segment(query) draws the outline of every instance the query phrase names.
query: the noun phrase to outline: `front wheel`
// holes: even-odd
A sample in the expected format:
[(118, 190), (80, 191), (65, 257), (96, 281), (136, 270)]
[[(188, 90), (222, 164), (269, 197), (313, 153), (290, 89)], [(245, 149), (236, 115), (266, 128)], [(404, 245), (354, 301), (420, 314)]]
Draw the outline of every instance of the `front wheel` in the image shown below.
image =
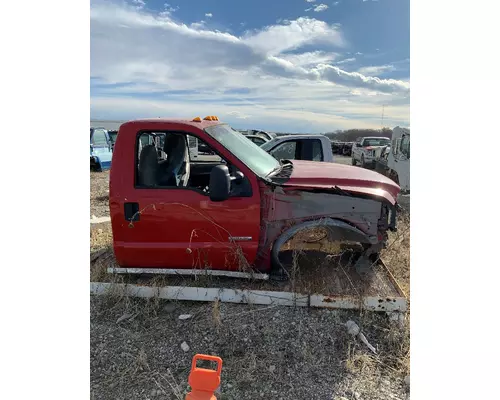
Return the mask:
[(351, 162), (352, 160), (352, 165), (355, 166), (356, 165), (356, 161), (354, 157), (354, 156), (353, 154), (352, 158)]
[(361, 157), (361, 165), (364, 169), (366, 166), (364, 156), (363, 154)]

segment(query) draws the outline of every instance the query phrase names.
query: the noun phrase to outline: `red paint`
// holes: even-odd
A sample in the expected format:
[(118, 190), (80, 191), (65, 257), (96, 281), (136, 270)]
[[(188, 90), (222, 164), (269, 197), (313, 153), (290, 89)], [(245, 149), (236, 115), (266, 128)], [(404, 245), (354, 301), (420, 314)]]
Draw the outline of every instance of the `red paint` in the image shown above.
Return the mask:
[[(216, 121), (197, 122), (162, 120), (129, 121), (121, 126), (114, 151), (113, 164), (110, 175), (110, 209), (115, 255), (118, 264), (123, 267), (204, 268), (212, 268), (228, 270), (237, 270), (240, 264), (237, 253), (239, 247), (250, 264), (255, 261), (260, 233), (260, 195), (257, 177), (243, 164), (211, 137), (203, 132), (201, 128), (220, 123)], [(227, 161), (233, 164), (249, 178), (253, 191), (253, 196), (249, 198), (231, 198), (223, 202), (211, 202), (208, 196), (191, 189), (181, 188), (155, 189), (135, 189), (134, 184), (135, 168), (134, 163), (135, 141), (137, 133), (142, 130), (163, 131), (183, 131), (201, 138), (218, 150)], [(124, 202), (137, 202), (141, 211), (140, 220), (130, 227), (124, 216)], [(252, 241), (238, 242), (238, 247), (230, 243), (229, 236), (251, 236)]]
[[(203, 128), (221, 123), (217, 121), (196, 122), (177, 120), (153, 119), (128, 122), (121, 126), (114, 149), (113, 161), (110, 176), (110, 208), (115, 256), (119, 265), (123, 267), (203, 268), (236, 270), (242, 267), (241, 256), (251, 265), (255, 265), (263, 271), (270, 269), (269, 254), (273, 242), (286, 225), (268, 226), (268, 215), (274, 204), (267, 185), (219, 143), (204, 132)], [(138, 189), (134, 188), (136, 139), (139, 131), (180, 131), (196, 136), (218, 151), (222, 157), (241, 171), (250, 181), (253, 193), (249, 198), (231, 198), (222, 202), (212, 202), (207, 195), (192, 189), (182, 188), (150, 189)], [(292, 176), (285, 185), (289, 187), (327, 189), (337, 185), (343, 190), (382, 197), (393, 204), (400, 188), (393, 181), (373, 171), (339, 164), (304, 161), (293, 161), (294, 166)], [(125, 220), (124, 207), (125, 202), (137, 202), (141, 211), (140, 220), (131, 224)], [(228, 237), (251, 237), (251, 240), (232, 243)]]
[(381, 174), (371, 170), (348, 165), (333, 163), (322, 163), (310, 161), (298, 160), (293, 160), (293, 171), (291, 177), (285, 184), (285, 186), (292, 186), (300, 188), (333, 188), (335, 185), (344, 190), (359, 193), (373, 195), (387, 199), (391, 204), (395, 204), (397, 196), (400, 191), (400, 187), (395, 182)]

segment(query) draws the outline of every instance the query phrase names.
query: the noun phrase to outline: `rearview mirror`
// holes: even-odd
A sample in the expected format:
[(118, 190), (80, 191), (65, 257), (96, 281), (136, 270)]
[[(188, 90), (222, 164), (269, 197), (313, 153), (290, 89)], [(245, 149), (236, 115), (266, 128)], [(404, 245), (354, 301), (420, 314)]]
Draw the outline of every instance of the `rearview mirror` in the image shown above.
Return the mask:
[(228, 167), (225, 165), (218, 165), (213, 167), (210, 173), (209, 190), (209, 196), (211, 201), (218, 202), (226, 200), (229, 198), (230, 190), (230, 186), (231, 180)]

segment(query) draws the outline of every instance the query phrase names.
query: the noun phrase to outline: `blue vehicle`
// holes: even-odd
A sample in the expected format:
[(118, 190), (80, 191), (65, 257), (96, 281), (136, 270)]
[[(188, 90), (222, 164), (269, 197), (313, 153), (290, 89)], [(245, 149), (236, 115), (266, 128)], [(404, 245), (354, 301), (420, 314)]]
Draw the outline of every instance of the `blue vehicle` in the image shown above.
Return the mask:
[(90, 128), (90, 166), (91, 170), (100, 171), (105, 169), (109, 169), (111, 166), (113, 143), (107, 130), (103, 128), (98, 127), (96, 128)]

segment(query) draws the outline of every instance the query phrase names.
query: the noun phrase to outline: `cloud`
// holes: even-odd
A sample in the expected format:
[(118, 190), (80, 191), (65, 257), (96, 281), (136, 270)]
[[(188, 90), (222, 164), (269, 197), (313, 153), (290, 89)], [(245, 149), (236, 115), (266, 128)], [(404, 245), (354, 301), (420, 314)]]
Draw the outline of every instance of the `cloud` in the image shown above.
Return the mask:
[[(333, 126), (339, 128), (363, 124), (377, 126), (380, 116), (378, 102), (395, 102), (394, 122), (401, 123), (408, 120), (409, 82), (366, 76), (359, 72), (349, 72), (341, 69), (343, 48), (347, 45), (339, 26), (304, 17), (282, 24), (273, 25), (238, 36), (225, 32), (210, 30), (201, 22), (188, 25), (151, 11), (102, 0), (91, 0), (91, 91), (92, 115), (96, 117), (125, 118), (145, 116), (199, 114), (212, 109), (230, 120), (243, 120), (241, 115), (273, 124), (277, 120), (305, 129)], [(300, 51), (319, 43), (323, 51)], [(282, 117), (291, 113), (295, 115), (289, 122)], [(358, 90), (363, 96), (350, 95), (351, 90)]]
[(314, 9), (315, 12), (320, 12), (325, 11), (329, 8), (328, 5), (324, 4), (321, 4), (317, 6)]
[(304, 0), (309, 3), (313, 3), (317, 0)]
[(194, 29), (200, 29), (205, 27), (206, 21), (202, 20), (201, 21), (193, 23), (190, 24), (190, 27)]
[(314, 65), (322, 63), (327, 63), (332, 61), (338, 57), (338, 53), (318, 51), (309, 52), (298, 54), (282, 54), (280, 57), (296, 66), (301, 66), (301, 67)]
[(306, 17), (301, 17), (293, 21), (288, 21), (284, 24), (269, 26), (257, 32), (249, 32), (241, 39), (247, 44), (255, 50), (264, 52), (268, 54), (274, 55), (287, 50), (292, 50), (306, 44), (312, 44), (323, 43), (343, 47), (345, 43), (339, 28), (333, 25), (328, 25), (326, 22)]
[(348, 58), (341, 60), (335, 63), (338, 65), (340, 65), (353, 62), (356, 61), (356, 58)]
[(206, 12), (205, 17), (210, 18), (214, 15), (211, 13), (207, 13)]
[(340, 3), (341, 2), (337, 1), (333, 3), (332, 2), (333, 6), (336, 6), (340, 4)]
[(174, 7), (167, 3), (164, 3), (164, 11), (160, 12), (159, 15), (165, 17), (169, 16), (173, 13), (179, 10), (179, 6), (176, 6)]
[(145, 7), (145, 2), (142, 0), (132, 0), (132, 3), (135, 4), (135, 5), (137, 9), (141, 9)]
[(371, 76), (376, 76), (389, 72), (396, 70), (394, 69), (396, 68), (392, 65), (382, 65), (378, 66), (370, 66), (359, 68), (357, 72), (364, 75)]

